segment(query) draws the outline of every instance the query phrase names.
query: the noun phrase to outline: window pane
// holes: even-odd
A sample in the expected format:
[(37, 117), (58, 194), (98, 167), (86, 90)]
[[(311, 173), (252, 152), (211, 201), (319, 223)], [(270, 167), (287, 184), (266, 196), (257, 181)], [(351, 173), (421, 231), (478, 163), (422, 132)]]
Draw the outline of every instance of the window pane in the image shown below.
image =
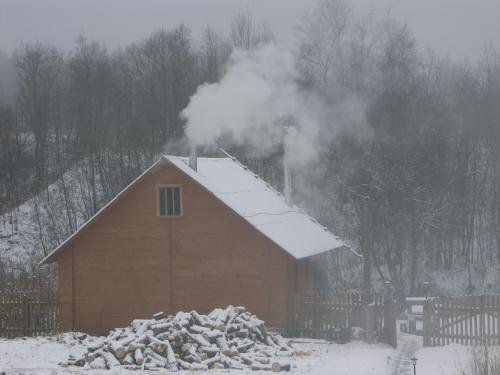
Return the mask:
[(167, 199), (167, 216), (172, 216), (173, 214), (173, 191), (172, 193), (173, 188), (169, 188), (166, 188), (167, 192), (166, 201)]
[(174, 201), (174, 215), (179, 216), (180, 216), (180, 189), (179, 187), (175, 187), (174, 189), (173, 187), (174, 195), (173, 199)]
[(159, 214), (160, 216), (164, 216), (166, 215), (165, 202), (165, 188), (160, 188), (159, 191)]

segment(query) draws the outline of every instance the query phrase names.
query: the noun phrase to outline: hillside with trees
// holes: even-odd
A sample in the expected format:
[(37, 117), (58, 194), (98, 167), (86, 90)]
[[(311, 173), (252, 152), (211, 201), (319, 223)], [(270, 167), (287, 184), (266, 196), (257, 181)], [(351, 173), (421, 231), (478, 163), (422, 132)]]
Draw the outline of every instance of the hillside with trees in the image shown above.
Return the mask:
[[(427, 281), (435, 293), (476, 293), (500, 290), (500, 71), (500, 54), (488, 46), (475, 62), (454, 62), (417, 44), (411, 29), (388, 16), (356, 14), (346, 0), (323, 0), (298, 22), (296, 44), (293, 51), (300, 89), (334, 111), (322, 119), (318, 157), (314, 164), (294, 174), (294, 195), (298, 204), (364, 256), (364, 271), (342, 269), (332, 260), (329, 282), (341, 287), (377, 288), (390, 279), (400, 296), (421, 293)], [(55, 269), (38, 266), (37, 262), (93, 215), (111, 198), (164, 153), (188, 154), (184, 121), (180, 114), (201, 84), (218, 82), (224, 74), (235, 50), (252, 51), (275, 41), (271, 27), (256, 20), (250, 11), (242, 11), (230, 22), (228, 35), (221, 35), (208, 27), (201, 38), (195, 39), (185, 25), (159, 30), (145, 39), (110, 52), (104, 45), (80, 36), (69, 53), (36, 41), (21, 45), (11, 57), (0, 52), (0, 286), (54, 286)], [(282, 185), (282, 148), (276, 147), (256, 156), (250, 145), (223, 137), (217, 143), (279, 189)]]

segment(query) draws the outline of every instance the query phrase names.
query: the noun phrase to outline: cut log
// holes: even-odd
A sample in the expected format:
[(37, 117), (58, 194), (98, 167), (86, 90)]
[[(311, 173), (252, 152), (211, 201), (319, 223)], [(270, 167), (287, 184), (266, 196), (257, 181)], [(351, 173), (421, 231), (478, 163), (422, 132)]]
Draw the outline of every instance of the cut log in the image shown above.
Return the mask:
[(175, 354), (172, 347), (168, 341), (166, 343), (166, 349), (167, 363), (169, 368), (171, 368), (177, 364), (177, 360), (175, 356)]
[(200, 355), (197, 351), (197, 347), (194, 345), (192, 345), (189, 350), (188, 352), (189, 354), (184, 358), (188, 359), (189, 357), (190, 361), (191, 362), (201, 362), (202, 360), (201, 356)]
[(104, 350), (100, 350), (95, 352), (97, 356), (104, 358), (105, 362), (106, 360), (106, 365), (108, 369), (111, 369), (113, 367), (118, 366), (121, 364), (113, 354), (109, 352), (105, 352)]
[(138, 329), (144, 325), (144, 324), (149, 322), (149, 320), (141, 319), (134, 319), (130, 324), (132, 328), (136, 333)]
[(272, 371), (272, 366), (267, 364), (254, 363), (251, 365), (251, 369), (255, 371)]
[(200, 352), (205, 353), (209, 356), (215, 355), (219, 353), (220, 353), (221, 350), (217, 347), (209, 346), (211, 347), (204, 346), (200, 346), (198, 349)]
[(208, 316), (211, 320), (216, 321), (217, 321), (219, 316), (223, 311), (223, 309), (217, 308), (216, 307), (213, 311), (208, 314)]
[(134, 353), (134, 358), (137, 365), (142, 365), (144, 361), (144, 357), (142, 353), (140, 348), (137, 348)]
[(190, 363), (179, 359), (178, 362), (182, 369), (186, 370), (195, 371), (204, 371), (208, 370), (208, 366), (206, 364), (200, 363)]
[(223, 365), (221, 362), (216, 362), (216, 363), (212, 365), (211, 369), (225, 369), (224, 363)]
[(145, 349), (145, 345), (144, 343), (140, 343), (136, 341), (132, 342), (127, 346), (127, 352), (135, 352), (136, 349), (141, 349), (141, 351)]
[(88, 363), (94, 362), (93, 361), (96, 357), (96, 355), (92, 352), (87, 352), (85, 355), (85, 361)]
[(151, 325), (151, 329), (152, 329), (155, 336), (159, 335), (158, 334), (166, 332), (171, 329), (174, 325), (174, 323), (172, 322), (161, 322), (163, 323), (159, 323)]
[(219, 317), (219, 320), (223, 322), (223, 323), (227, 323), (227, 322), (229, 318), (232, 314), (234, 310), (234, 307), (230, 305), (225, 309), (223, 311)]
[(204, 317), (194, 310), (192, 311), (191, 312), (191, 317), (195, 324), (201, 326), (203, 326), (205, 322), (205, 321)]
[(120, 341), (111, 341), (109, 345), (109, 349), (114, 355), (118, 360), (120, 360), (124, 358), (127, 352), (126, 348), (122, 345)]
[(158, 321), (159, 320), (163, 319), (165, 317), (164, 312), (159, 312), (153, 315), (153, 319)]
[(247, 365), (251, 365), (254, 361), (254, 358), (248, 355), (242, 354), (240, 356), (241, 361), (245, 364)]
[(273, 346), (277, 346), (275, 342), (273, 340), (269, 334), (267, 337), (266, 335), (266, 341), (267, 345), (275, 347)]
[(166, 367), (167, 363), (167, 359), (164, 357), (158, 354), (153, 351), (151, 351), (147, 353), (147, 357), (149, 357), (153, 362), (153, 360), (157, 362), (160, 366), (158, 367)]
[(263, 356), (269, 357), (270, 358), (274, 356), (274, 351), (272, 350), (258, 349), (256, 353), (257, 355), (259, 354)]
[(81, 355), (77, 357), (70, 355), (68, 359), (68, 365), (73, 366), (85, 366), (83, 365), (87, 362), (86, 359), (85, 355)]
[(277, 351), (276, 351), (275, 355), (281, 357), (292, 357), (294, 353), (293, 350), (279, 350)]
[(244, 338), (248, 337), (249, 332), (248, 329), (241, 329), (235, 332), (234, 333), (235, 337)]
[(241, 363), (223, 354), (221, 356), (221, 363), (223, 363), (227, 369), (228, 368), (229, 368), (241, 370), (245, 368)]
[(123, 365), (131, 365), (135, 364), (135, 363), (134, 359), (131, 353), (127, 353), (125, 357), (123, 359), (121, 363)]
[(216, 339), (216, 344), (219, 348), (222, 353), (227, 355), (231, 353), (231, 351), (224, 336), (222, 336), (217, 338)]
[(159, 353), (164, 353), (166, 349), (167, 344), (165, 344), (169, 341), (166, 342), (159, 340), (155, 337), (152, 335), (147, 335), (147, 338), (154, 352)]
[(200, 334), (192, 334), (191, 336), (193, 340), (199, 344), (201, 346), (211, 346), (211, 343)]
[(245, 340), (244, 340), (238, 344), (236, 348), (238, 352), (242, 353), (246, 352), (250, 349), (255, 346), (255, 342), (249, 339)]
[(291, 364), (287, 362), (284, 362), (274, 361), (271, 366), (272, 366), (272, 370), (275, 372), (286, 371), (290, 371), (291, 368)]
[(238, 324), (227, 324), (225, 330), (226, 333), (229, 334), (233, 333), (237, 331), (238, 331), (243, 328), (242, 325)]
[(179, 329), (183, 328), (184, 327), (189, 327), (190, 325), (190, 323), (188, 319), (181, 319), (183, 320), (176, 321), (174, 322), (174, 326), (175, 326)]
[(162, 367), (161, 364), (154, 360), (150, 360), (150, 362), (147, 362), (143, 364), (142, 368), (146, 370), (153, 371), (157, 370), (157, 369)]
[(122, 346), (126, 347), (131, 343), (134, 341), (135, 341), (136, 337), (133, 333), (129, 333), (126, 337), (122, 338), (119, 342), (120, 342)]
[(146, 333), (146, 331), (148, 331), (150, 327), (150, 321), (144, 321), (142, 325), (141, 326), (137, 328), (136, 333), (137, 336), (140, 336)]
[(93, 369), (105, 369), (107, 368), (105, 359), (102, 357), (96, 357), (90, 364), (90, 368)]
[(189, 331), (195, 334), (202, 334), (208, 331), (208, 332), (212, 330), (209, 328), (194, 324), (189, 327)]
[(208, 358), (202, 361), (202, 363), (206, 365), (209, 368), (211, 368), (215, 363), (220, 362), (220, 355), (215, 355), (214, 357)]
[(102, 339), (98, 339), (98, 340), (87, 345), (87, 347), (88, 351), (93, 352), (100, 349), (105, 345), (107, 344), (107, 340)]

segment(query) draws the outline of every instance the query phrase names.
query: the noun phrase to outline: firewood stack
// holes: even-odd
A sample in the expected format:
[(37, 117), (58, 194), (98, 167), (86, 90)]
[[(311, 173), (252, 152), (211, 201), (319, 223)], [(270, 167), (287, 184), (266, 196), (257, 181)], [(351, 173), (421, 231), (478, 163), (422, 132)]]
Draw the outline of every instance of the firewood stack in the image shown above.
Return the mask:
[(230, 306), (225, 309), (216, 309), (206, 316), (193, 311), (189, 313), (183, 312), (165, 317), (163, 313), (156, 313), (151, 320), (134, 320), (129, 327), (115, 329), (105, 338), (101, 338), (87, 346), (87, 353), (80, 358), (70, 357), (66, 365), (84, 366), (94, 369), (112, 368), (118, 366), (130, 369), (152, 370), (162, 368), (166, 368), (173, 371), (182, 370), (234, 369), (271, 370), (277, 372), (290, 370), (290, 363), (286, 359), (294, 355), (294, 351), (282, 336), (267, 331), (263, 322), (243, 308)]

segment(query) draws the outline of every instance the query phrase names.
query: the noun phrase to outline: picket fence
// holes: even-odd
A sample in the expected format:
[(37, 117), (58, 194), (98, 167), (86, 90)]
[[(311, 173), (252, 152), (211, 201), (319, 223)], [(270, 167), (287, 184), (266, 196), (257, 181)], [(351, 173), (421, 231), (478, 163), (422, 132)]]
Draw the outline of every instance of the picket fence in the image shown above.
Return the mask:
[(350, 338), (352, 327), (359, 327), (365, 335), (372, 334), (373, 338), (364, 337), (370, 341), (378, 339), (392, 345), (396, 345), (396, 307), (392, 299), (380, 294), (371, 295), (366, 303), (363, 297), (363, 293), (359, 291), (322, 291), (314, 290), (295, 294), (291, 303), (290, 315), (288, 324), (290, 336), (315, 338), (329, 340), (346, 341)]
[(13, 338), (23, 336), (36, 336), (52, 334), (59, 330), (58, 307), (56, 303), (40, 293), (36, 291), (11, 291), (0, 291), (0, 337)]
[(424, 346), (440, 346), (455, 343), (465, 345), (492, 345), (496, 346), (500, 345), (500, 295), (481, 295), (479, 296), (462, 296), (430, 298), (424, 306), (423, 326), (424, 342)]

